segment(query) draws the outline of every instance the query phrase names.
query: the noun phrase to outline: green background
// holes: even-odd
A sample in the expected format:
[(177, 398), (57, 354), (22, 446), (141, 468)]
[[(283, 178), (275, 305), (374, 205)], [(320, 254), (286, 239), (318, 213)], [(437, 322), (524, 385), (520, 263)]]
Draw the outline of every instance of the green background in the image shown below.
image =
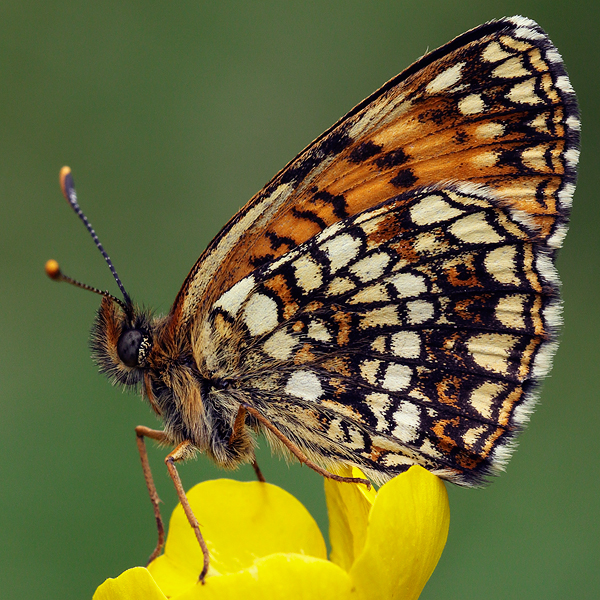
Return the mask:
[[(232, 214), (302, 148), (365, 96), (428, 50), (489, 19), (519, 13), (538, 20), (562, 53), (581, 104), (583, 123), (582, 161), (571, 230), (558, 263), (563, 281), (566, 323), (554, 370), (544, 386), (541, 403), (506, 473), (483, 491), (450, 488), (452, 523), (447, 547), (422, 599), (596, 598), (600, 596), (599, 341), (599, 71), (598, 31), (600, 11), (598, 2), (503, 1), (325, 2), (84, 2), (3, 1), (0, 7), (0, 227), (2, 308), (0, 318), (0, 597), (4, 599), (89, 598), (102, 580), (144, 562), (154, 543), (154, 525), (135, 447), (134, 425), (157, 425), (141, 399), (110, 387), (89, 359), (88, 332), (99, 301), (96, 296), (48, 281), (43, 272), (44, 261), (54, 256), (68, 273), (93, 285), (118, 291), (88, 236), (59, 193), (58, 172), (63, 163), (72, 166), (82, 204), (134, 299), (166, 312), (200, 252)], [(297, 495), (326, 529), (321, 477), (297, 465), (287, 466), (263, 450), (259, 461), (268, 479)], [(175, 497), (158, 449), (150, 453), (166, 516), (175, 505)], [(202, 458), (181, 468), (185, 485), (224, 475)], [(233, 473), (234, 478), (253, 478), (249, 467)]]

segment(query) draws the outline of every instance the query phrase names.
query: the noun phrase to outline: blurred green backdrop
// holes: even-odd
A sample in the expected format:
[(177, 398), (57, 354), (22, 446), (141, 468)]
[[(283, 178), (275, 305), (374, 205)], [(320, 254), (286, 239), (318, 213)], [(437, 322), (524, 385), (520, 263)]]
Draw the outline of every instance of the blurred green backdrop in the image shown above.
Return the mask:
[[(72, 166), (81, 202), (134, 298), (166, 312), (190, 267), (225, 221), (285, 163), (351, 107), (422, 54), (488, 19), (520, 13), (536, 19), (549, 33), (563, 55), (580, 100), (584, 127), (580, 177), (571, 230), (559, 260), (566, 306), (563, 339), (552, 375), (543, 388), (542, 402), (506, 474), (483, 491), (450, 488), (452, 520), (447, 550), (421, 598), (500, 599), (599, 598), (600, 499), (598, 371), (599, 347), (599, 102), (598, 3), (530, 0), (280, 2), (192, 2), (116, 1), (98, 2), (4, 0), (0, 6), (0, 220), (2, 310), (0, 314), (0, 532), (0, 596), (4, 599), (87, 599), (104, 579), (144, 562), (155, 541), (154, 525), (135, 447), (134, 425), (157, 425), (141, 400), (111, 388), (89, 359), (88, 333), (99, 298), (48, 280), (42, 271), (45, 260), (54, 256), (73, 277), (117, 291), (109, 272), (87, 235), (60, 195), (56, 177), (63, 163)], [(299, 497), (327, 530), (321, 478), (298, 464), (288, 467), (264, 451), (258, 458), (267, 477)], [(167, 517), (176, 503), (162, 460), (165, 451), (153, 449), (151, 457)], [(224, 475), (203, 458), (180, 469), (186, 485)], [(244, 479), (254, 477), (248, 467), (232, 475)]]

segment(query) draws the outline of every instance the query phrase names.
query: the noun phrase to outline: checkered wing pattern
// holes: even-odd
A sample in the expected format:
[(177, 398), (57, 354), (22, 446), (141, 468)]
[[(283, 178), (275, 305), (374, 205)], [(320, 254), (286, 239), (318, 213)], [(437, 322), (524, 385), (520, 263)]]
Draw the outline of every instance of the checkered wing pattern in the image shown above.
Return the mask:
[(379, 482), (417, 462), (448, 479), (471, 485), (505, 463), (507, 443), (526, 419), (533, 401), (531, 384), (547, 373), (554, 348), (554, 327), (558, 324), (557, 275), (538, 227), (529, 215), (510, 207), (487, 188), (467, 184), (407, 193), (330, 226), (294, 250), (239, 281), (213, 305), (200, 344), (205, 350), (203, 367), (234, 386), (283, 433), (317, 461), (331, 466), (343, 461), (357, 465)]
[[(221, 384), (207, 393), (212, 406), (231, 406), (240, 400), (252, 406), (317, 463), (334, 470), (341, 463), (358, 465), (376, 481), (383, 481), (416, 462), (457, 483), (474, 485), (506, 464), (512, 440), (532, 409), (536, 384), (549, 370), (561, 317), (557, 276), (552, 260), (566, 233), (578, 155), (579, 123), (575, 97), (558, 52), (537, 24), (520, 16), (484, 24), (424, 57), (365, 100), (294, 159), (225, 226), (193, 268), (177, 298), (170, 315), (173, 335), (189, 339), (202, 377)], [(269, 431), (265, 433), (275, 447), (280, 443)]]

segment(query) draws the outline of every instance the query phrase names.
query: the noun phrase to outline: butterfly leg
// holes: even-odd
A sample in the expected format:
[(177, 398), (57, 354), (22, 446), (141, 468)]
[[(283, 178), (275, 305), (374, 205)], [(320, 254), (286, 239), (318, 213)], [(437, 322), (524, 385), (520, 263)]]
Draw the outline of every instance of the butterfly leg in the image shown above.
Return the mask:
[[(229, 443), (230, 445), (235, 442), (236, 438), (241, 434), (245, 426), (246, 408), (244, 405), (240, 405), (234, 424), (232, 433), (229, 439)], [(252, 462), (252, 466), (254, 470), (257, 477), (258, 481), (262, 482), (266, 482), (266, 480), (260, 469), (255, 457)]]
[(254, 458), (252, 462), (252, 466), (254, 470), (257, 477), (258, 481), (263, 483), (267, 481), (266, 480), (260, 469), (258, 464), (256, 460), (256, 458)]
[(154, 430), (144, 426), (137, 426), (136, 430), (138, 450), (140, 455), (145, 480), (154, 512), (158, 534), (158, 538), (156, 546), (149, 558), (147, 564), (153, 561), (160, 553), (164, 544), (165, 534), (164, 527), (159, 507), (160, 501), (153, 478), (149, 462), (144, 438), (147, 437), (162, 442), (166, 440), (163, 431)]
[(318, 473), (324, 477), (340, 482), (358, 483), (365, 484), (368, 490), (371, 488), (371, 483), (366, 479), (361, 478), (345, 477), (332, 473), (322, 468), (308, 458), (297, 445), (290, 440), (282, 433), (268, 420), (254, 408), (248, 405), (242, 405), (247, 412), (253, 416), (263, 425), (273, 433), (299, 461)]
[(170, 476), (173, 481), (179, 500), (183, 508), (189, 523), (195, 534), (203, 554), (203, 567), (198, 580), (203, 584), (209, 567), (209, 552), (205, 541), (201, 533), (199, 524), (193, 512), (188, 500), (176, 467), (175, 462), (189, 457), (192, 450), (191, 442), (185, 441), (180, 444), (166, 457), (165, 462)]

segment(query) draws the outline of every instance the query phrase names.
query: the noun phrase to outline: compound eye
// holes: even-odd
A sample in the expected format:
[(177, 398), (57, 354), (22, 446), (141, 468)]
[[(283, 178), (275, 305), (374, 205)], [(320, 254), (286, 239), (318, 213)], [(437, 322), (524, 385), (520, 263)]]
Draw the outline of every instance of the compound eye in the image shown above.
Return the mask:
[(119, 338), (117, 346), (117, 352), (119, 357), (124, 364), (129, 367), (135, 367), (139, 365), (139, 353), (144, 337), (141, 331), (134, 329), (124, 332)]

